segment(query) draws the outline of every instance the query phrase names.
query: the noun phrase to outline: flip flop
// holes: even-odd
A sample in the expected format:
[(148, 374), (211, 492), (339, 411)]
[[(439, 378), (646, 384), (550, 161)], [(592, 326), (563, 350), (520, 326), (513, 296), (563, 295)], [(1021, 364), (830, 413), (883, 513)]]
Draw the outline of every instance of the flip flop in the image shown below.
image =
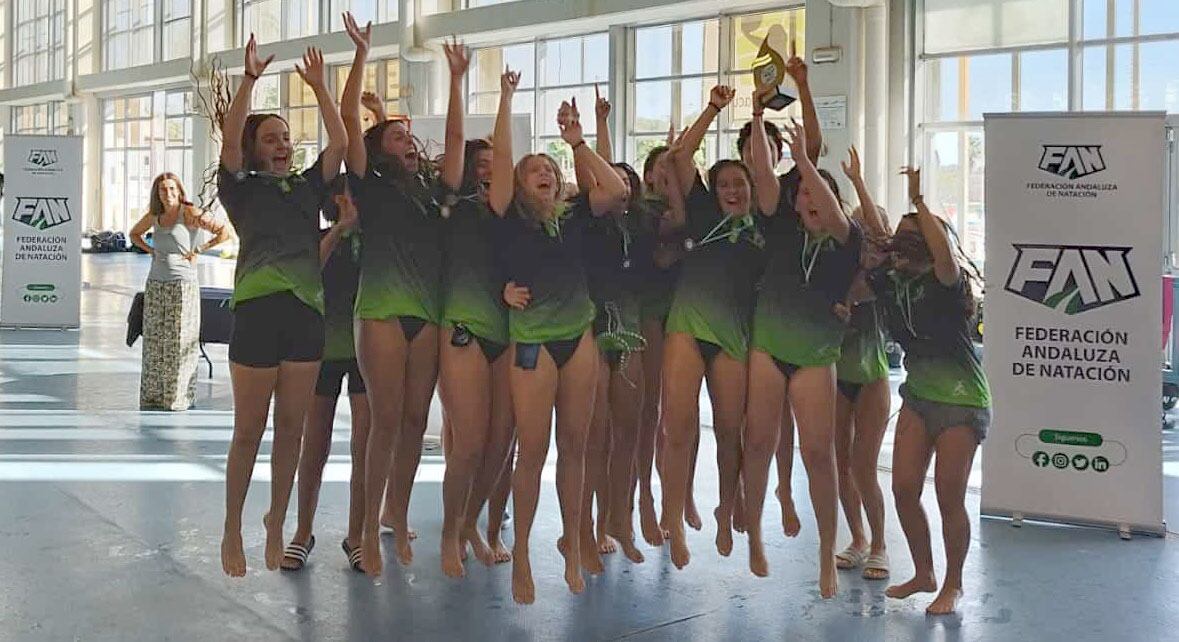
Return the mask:
[(354, 571), (364, 573), (361, 564), (362, 556), (360, 547), (350, 547), (346, 538), (341, 543), (343, 550), (347, 556), (351, 567)]
[[(889, 578), (889, 561), (887, 553), (869, 555), (866, 559), (862, 575), (863, 578), (869, 580), (881, 580)], [(877, 571), (878, 575), (870, 575), (869, 571)]]
[[(307, 560), (315, 545), (315, 538), (313, 534), (306, 546), (293, 542), (288, 545), (284, 551), (283, 562), (281, 569), (287, 571), (297, 571), (303, 569), (306, 564)], [(287, 564), (288, 560), (293, 563), (289, 565)]]
[(845, 570), (857, 568), (868, 558), (868, 550), (855, 548), (849, 545), (845, 550), (836, 555), (836, 564), (837, 568)]

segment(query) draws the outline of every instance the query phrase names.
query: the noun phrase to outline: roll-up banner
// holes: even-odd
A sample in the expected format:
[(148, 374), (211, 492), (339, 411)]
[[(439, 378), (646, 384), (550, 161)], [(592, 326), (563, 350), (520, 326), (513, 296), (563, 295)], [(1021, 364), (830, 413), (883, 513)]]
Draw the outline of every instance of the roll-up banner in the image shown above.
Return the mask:
[(993, 395), (994, 424), (983, 448), (982, 513), (992, 515), (1114, 527), (1124, 532), (1163, 533), (1161, 437), (1161, 354), (1160, 335), (1164, 200), (1164, 115), (1160, 113), (1072, 113), (1068, 114), (989, 114), (985, 116), (986, 274), (984, 360)]
[(80, 317), (82, 182), (83, 138), (75, 136), (33, 136), (11, 135), (4, 138), (5, 181), (3, 203), (3, 272), (0, 276), (0, 327), (78, 328)]

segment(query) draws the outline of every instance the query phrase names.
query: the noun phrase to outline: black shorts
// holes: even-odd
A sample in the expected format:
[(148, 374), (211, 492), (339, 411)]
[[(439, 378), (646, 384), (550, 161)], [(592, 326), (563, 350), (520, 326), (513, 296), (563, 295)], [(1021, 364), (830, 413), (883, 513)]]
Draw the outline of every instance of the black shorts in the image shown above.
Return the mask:
[(234, 327), (229, 349), (230, 362), (249, 367), (264, 368), (277, 367), (282, 361), (299, 362), (321, 361), (325, 337), (323, 316), (289, 291), (285, 291), (241, 302), (234, 308)]
[(366, 388), (356, 360), (332, 360), (322, 362), (315, 390), (317, 396), (336, 398), (341, 394), (343, 379), (347, 374), (348, 384), (347, 389), (349, 395), (366, 394)]

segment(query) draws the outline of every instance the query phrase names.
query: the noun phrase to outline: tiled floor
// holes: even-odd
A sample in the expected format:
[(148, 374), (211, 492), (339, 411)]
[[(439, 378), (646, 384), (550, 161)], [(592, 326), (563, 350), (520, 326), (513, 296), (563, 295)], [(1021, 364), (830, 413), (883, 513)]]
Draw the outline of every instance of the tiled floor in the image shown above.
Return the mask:
[[(522, 608), (511, 602), (508, 566), (487, 569), (469, 562), (466, 580), (447, 580), (437, 567), (442, 460), (429, 454), (423, 461), (410, 515), (420, 534), (412, 567), (390, 566), (376, 583), (349, 570), (338, 543), (343, 534), (348, 476), (346, 403), (342, 405), (317, 524), (319, 546), (304, 572), (294, 575), (259, 571), (268, 466), (259, 465), (247, 507), (246, 545), (252, 571), (240, 581), (222, 577), (217, 553), (223, 509), (223, 465), (233, 421), (224, 346), (210, 349), (216, 367), (213, 379), (201, 378), (199, 408), (184, 414), (137, 413), (139, 350), (123, 345), (126, 309), (147, 268), (143, 256), (85, 256), (82, 331), (0, 331), (0, 639), (182, 639), (417, 639), (870, 640), (950, 639), (989, 640), (1173, 640), (1179, 625), (1179, 553), (1172, 539), (1140, 538), (1125, 543), (1107, 531), (1031, 524), (1017, 531), (1001, 520), (977, 520), (978, 490), (967, 496), (975, 529), (961, 613), (948, 618), (926, 618), (923, 599), (888, 600), (881, 585), (844, 574), (839, 598), (826, 602), (817, 597), (814, 524), (806, 494), (795, 492), (805, 529), (795, 541), (780, 536), (775, 504), (766, 513), (771, 577), (757, 580), (747, 572), (743, 538), (728, 559), (716, 555), (711, 524), (689, 538), (695, 558), (685, 571), (675, 570), (665, 552), (642, 545), (648, 562), (633, 566), (616, 555), (581, 597), (566, 592), (555, 546), (560, 521), (550, 473), (542, 493), (533, 554), (538, 603)], [(715, 503), (716, 483), (711, 432), (705, 430), (696, 492), (703, 513)], [(887, 537), (897, 578), (912, 571), (904, 541), (890, 508)], [(1179, 439), (1164, 437), (1169, 513), (1176, 507)], [(206, 284), (229, 284), (232, 265), (213, 259), (201, 259)], [(939, 532), (932, 487), (926, 498), (934, 531)], [(802, 465), (796, 465), (795, 489), (806, 488)]]

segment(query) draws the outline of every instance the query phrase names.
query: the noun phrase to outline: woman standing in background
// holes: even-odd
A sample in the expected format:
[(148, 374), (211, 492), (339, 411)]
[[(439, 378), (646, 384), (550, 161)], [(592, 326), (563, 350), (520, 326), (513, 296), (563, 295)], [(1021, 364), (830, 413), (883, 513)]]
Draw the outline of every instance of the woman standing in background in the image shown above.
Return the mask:
[[(131, 242), (150, 255), (152, 260), (145, 289), (140, 404), (140, 410), (185, 411), (194, 403), (199, 353), (200, 293), (195, 265), (198, 255), (229, 239), (228, 227), (188, 202), (182, 182), (174, 173), (163, 173), (153, 180), (149, 210), (130, 231)], [(198, 233), (203, 230), (214, 235), (205, 245), (197, 245)], [(150, 228), (154, 242), (149, 247), (143, 236)]]

